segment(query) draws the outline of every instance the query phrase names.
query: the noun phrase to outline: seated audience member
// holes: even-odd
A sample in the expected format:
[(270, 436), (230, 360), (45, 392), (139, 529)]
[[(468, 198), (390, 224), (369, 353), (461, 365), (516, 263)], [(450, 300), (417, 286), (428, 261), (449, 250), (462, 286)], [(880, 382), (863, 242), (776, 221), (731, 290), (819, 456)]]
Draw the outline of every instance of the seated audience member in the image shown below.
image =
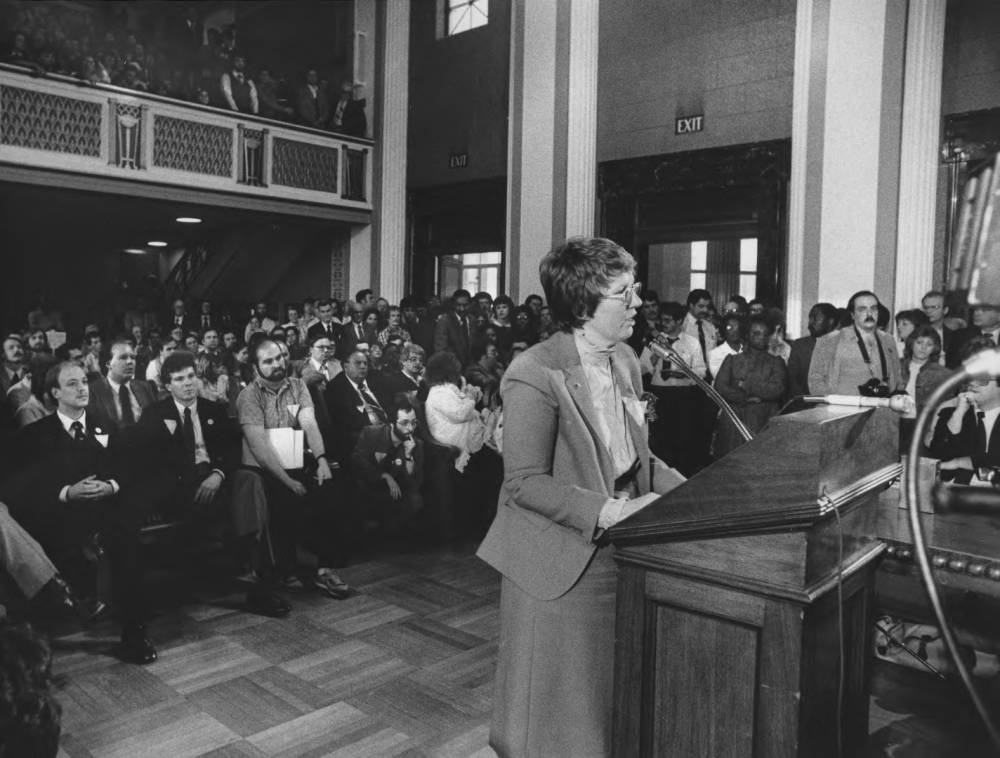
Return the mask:
[(14, 624), (0, 621), (0, 756), (8, 757), (55, 758), (59, 752), (62, 707), (53, 692), (52, 657), (48, 643), (27, 624)]
[(123, 327), (127, 333), (132, 333), (134, 327), (138, 326), (142, 329), (143, 333), (148, 335), (152, 330), (158, 327), (158, 320), (155, 313), (148, 306), (148, 302), (145, 297), (140, 296), (136, 300), (134, 308), (127, 310), (123, 318)]
[(123, 464), (121, 437), (114, 426), (104, 426), (87, 411), (90, 391), (86, 372), (76, 363), (59, 363), (46, 374), (46, 389), (57, 403), (57, 412), (20, 430), (17, 440), (18, 473), (8, 482), (6, 501), (14, 517), (49, 551), (81, 545), (96, 532), (108, 540), (115, 606), (123, 628), (118, 654), (129, 663), (146, 664), (156, 660), (156, 652), (146, 636), (142, 608), (142, 579), (138, 557), (141, 507), (126, 496), (129, 483), (124, 479), (132, 473)]
[(156, 401), (156, 392), (143, 381), (135, 380), (135, 351), (128, 342), (119, 341), (112, 344), (107, 376), (94, 379), (91, 384), (88, 410), (95, 422), (111, 430), (120, 430), (133, 426), (140, 418), (144, 408)]
[(400, 396), (389, 411), (389, 423), (377, 426), (368, 426), (363, 429), (351, 457), (351, 467), (355, 480), (356, 494), (366, 517), (376, 520), (387, 534), (397, 534), (410, 524), (424, 504), (420, 492), (423, 481), (424, 454), (423, 443), (415, 435), (418, 422), (415, 408), (404, 396)]
[(154, 511), (172, 518), (198, 522), (206, 520), (222, 503), (220, 492), (237, 464), (238, 435), (223, 406), (199, 396), (195, 356), (185, 351), (177, 351), (167, 357), (161, 368), (161, 383), (170, 395), (146, 408), (137, 426), (137, 438), (148, 452), (139, 486), (143, 491), (143, 501), (150, 504)]
[[(235, 330), (231, 328), (228, 328), (222, 331), (222, 341), (223, 357), (225, 358), (227, 353), (231, 353), (233, 349), (239, 342), (239, 338)], [(232, 367), (227, 365), (227, 369)]]
[[(728, 401), (737, 415), (752, 433), (758, 433), (779, 409), (787, 388), (786, 368), (785, 363), (780, 357), (770, 354), (769, 348), (772, 329), (765, 317), (750, 317), (746, 350), (737, 355), (729, 356), (724, 360), (714, 385), (721, 396)], [(716, 436), (713, 453), (716, 458), (721, 458), (744, 442), (727, 416), (719, 413)]]
[[(686, 475), (694, 470), (696, 463), (692, 453), (693, 433), (697, 419), (698, 399), (700, 391), (688, 377), (674, 366), (672, 361), (663, 361), (646, 345), (640, 357), (640, 369), (644, 382), (648, 381), (650, 389), (656, 399), (655, 414), (651, 432), (651, 449), (657, 457)], [(671, 346), (685, 364), (701, 376), (705, 368), (698, 340), (682, 331), (686, 310), (679, 302), (660, 303), (659, 343)]]
[(342, 361), (361, 344), (368, 345), (368, 339), (363, 321), (364, 315), (364, 308), (355, 301), (349, 301), (346, 306), (350, 321), (342, 326), (338, 347), (338, 356)]
[[(285, 579), (297, 580), (337, 599), (349, 596), (352, 590), (332, 570), (335, 550), (349, 544), (350, 536), (342, 523), (337, 523), (335, 508), (347, 505), (331, 501), (330, 492), (321, 488), (333, 478), (322, 437), (316, 421), (312, 399), (303, 381), (288, 375), (281, 349), (274, 341), (265, 338), (256, 343), (253, 350), (256, 378), (241, 393), (237, 401), (238, 418), (243, 432), (242, 477), (251, 481), (250, 491), (262, 486), (264, 501), (234, 497), (241, 509), (236, 519), (237, 532), (247, 547), (260, 580), (248, 593), (247, 606), (251, 611), (271, 616), (286, 616), (291, 608), (275, 590)], [(290, 451), (277, 449), (269, 430), (302, 430), (317, 467), (310, 477), (303, 461), (283, 460), (281, 454)], [(317, 556), (318, 569), (310, 571), (298, 566), (297, 547), (301, 544)]]
[(244, 338), (249, 345), (251, 335), (255, 332), (262, 332), (268, 334), (279, 324), (268, 315), (268, 304), (264, 301), (259, 301), (255, 304), (251, 314), (251, 319), (246, 328)]
[(221, 361), (222, 351), (218, 329), (211, 327), (203, 332), (201, 338), (201, 343), (197, 352), (216, 362)]
[(504, 370), (499, 361), (499, 351), (496, 345), (489, 343), (474, 345), (472, 352), (473, 363), (465, 368), (464, 375), (469, 384), (479, 389), (482, 395), (481, 408), (495, 409), (500, 403), (499, 389)]
[(199, 396), (211, 402), (225, 405), (229, 401), (230, 392), (228, 371), (221, 361), (212, 361), (207, 354), (199, 354), (195, 356), (196, 379)]
[(388, 344), (393, 337), (400, 337), (404, 343), (411, 341), (411, 334), (402, 326), (402, 311), (400, 307), (392, 306), (388, 309), (387, 316), (387, 324), (386, 328), (379, 332), (377, 336), (378, 341), (383, 347)]
[(929, 446), (930, 455), (941, 460), (940, 468), (943, 479), (950, 479), (960, 484), (971, 484), (979, 486), (1000, 486), (1000, 383), (1000, 379), (975, 378), (968, 382), (963, 392), (959, 392), (956, 406), (943, 408), (939, 413), (932, 440)]
[(837, 310), (831, 303), (818, 303), (810, 309), (808, 317), (808, 327), (809, 335), (793, 341), (788, 360), (789, 397), (795, 397), (809, 394), (808, 380), (809, 368), (814, 348), (818, 339), (829, 333), (835, 328), (837, 321)]
[(5, 397), (11, 387), (22, 380), (26, 367), (23, 345), (20, 335), (10, 334), (3, 339), (3, 353), (2, 366), (0, 366), (0, 397)]
[(914, 404), (908, 408), (900, 419), (900, 449), (903, 454), (907, 451), (912, 435), (915, 420), (931, 395), (952, 373), (938, 362), (942, 348), (940, 335), (929, 322), (916, 327), (909, 332), (904, 348), (902, 362), (902, 378), (906, 391), (914, 400)]
[(326, 91), (320, 84), (317, 69), (311, 68), (306, 72), (305, 81), (296, 92), (295, 109), (300, 121), (307, 126), (320, 129), (325, 128), (329, 125), (330, 117), (330, 102)]
[(377, 341), (369, 344), (368, 356), (369, 360), (369, 375), (373, 377), (373, 380), (381, 375), (384, 367), (383, 362), (383, 352), (382, 347)]
[(92, 377), (96, 377), (103, 374), (102, 365), (103, 340), (99, 332), (95, 330), (86, 330), (84, 336), (82, 345), (83, 355), (83, 366), (87, 373)]
[(398, 393), (405, 393), (411, 402), (422, 387), (423, 368), (426, 354), (423, 348), (419, 344), (410, 343), (404, 345), (400, 352), (400, 364), (398, 370), (390, 371), (383, 375), (374, 390), (381, 403), (385, 407), (392, 404), (392, 400)]
[(183, 341), (184, 349), (189, 352), (196, 353), (199, 351), (200, 341), (200, 334), (196, 331), (191, 331), (184, 337)]
[(173, 301), (171, 313), (164, 320), (164, 325), (172, 329), (176, 327), (182, 329), (182, 334), (178, 341), (183, 341), (183, 334), (192, 329), (197, 328), (197, 319), (193, 314), (189, 314), (184, 300), (179, 298)]
[(373, 306), (364, 311), (362, 318), (362, 322), (364, 337), (362, 341), (370, 347), (378, 344), (379, 322), (379, 313)]
[(301, 342), (300, 332), (296, 326), (284, 328), (285, 338), (285, 342), (289, 349), (291, 360), (297, 364), (306, 360), (309, 356), (309, 347)]
[(221, 75), (219, 84), (221, 95), (227, 107), (231, 110), (244, 113), (257, 114), (259, 110), (259, 103), (256, 85), (245, 71), (246, 62), (242, 55), (235, 55), (232, 60), (232, 68)]
[(147, 366), (145, 373), (145, 379), (156, 387), (158, 392), (165, 390), (160, 383), (160, 370), (164, 359), (177, 349), (177, 344), (173, 339), (168, 339), (161, 344), (156, 351), (156, 357), (151, 360)]
[[(981, 303), (971, 307), (971, 325), (955, 332), (954, 339), (954, 353), (956, 357), (966, 354), (968, 343), (978, 338), (985, 337), (991, 339), (994, 346), (1000, 345), (1000, 304), (985, 304)], [(954, 367), (960, 363), (960, 359), (954, 361)]]
[(42, 354), (32, 359), (29, 365), (30, 387), (30, 394), (16, 407), (14, 416), (17, 428), (22, 428), (55, 412), (56, 404), (54, 400), (45, 390), (45, 380), (48, 370), (57, 363), (58, 359), (51, 355)]
[(461, 373), (462, 366), (455, 354), (446, 351), (433, 354), (428, 360), (425, 375), (428, 391), (425, 403), (425, 413), (429, 433), (436, 442), (458, 448), (459, 454), (454, 465), (459, 472), (464, 471), (472, 455), (480, 451), (485, 441), (485, 424), (476, 407), (482, 396), (479, 389), (468, 384)]
[(40, 354), (47, 354), (51, 355), (52, 351), (49, 345), (46, 332), (37, 329), (27, 331), (25, 337), (25, 341), (27, 349), (27, 356), (29, 359)]
[[(713, 377), (717, 376), (719, 370), (726, 357), (739, 354), (743, 351), (746, 340), (747, 323), (745, 318), (735, 313), (723, 316), (722, 325), (723, 342), (708, 351), (708, 365), (710, 373)], [(697, 343), (696, 339), (690, 335), (684, 335), (689, 337)]]
[(473, 339), (473, 330), (471, 318), (468, 312), (471, 300), (470, 293), (463, 289), (457, 289), (451, 299), (451, 309), (439, 317), (435, 325), (434, 348), (435, 353), (447, 351), (453, 354), (459, 360), (460, 368), (471, 363), (471, 347)]
[(307, 387), (313, 400), (317, 422), (328, 451), (332, 454), (336, 446), (331, 433), (329, 412), (326, 403), (325, 394), (329, 381), (343, 371), (341, 364), (334, 356), (336, 341), (322, 333), (315, 336), (311, 346), (309, 356), (301, 366), (300, 377)]
[(336, 461), (346, 469), (349, 465), (349, 459), (363, 428), (370, 425), (381, 425), (387, 422), (386, 411), (368, 384), (368, 357), (363, 351), (355, 350), (347, 358), (342, 371), (328, 383), (325, 394), (326, 405), (330, 416), (330, 424), (334, 446), (333, 454)]

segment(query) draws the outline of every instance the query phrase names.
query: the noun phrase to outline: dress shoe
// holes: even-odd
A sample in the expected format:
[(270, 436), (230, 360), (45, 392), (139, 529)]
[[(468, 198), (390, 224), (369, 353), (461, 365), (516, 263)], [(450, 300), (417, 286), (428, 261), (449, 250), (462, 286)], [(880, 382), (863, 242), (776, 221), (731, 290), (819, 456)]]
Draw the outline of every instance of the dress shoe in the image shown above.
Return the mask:
[(146, 628), (142, 625), (129, 625), (123, 628), (120, 644), (117, 649), (117, 654), (123, 661), (139, 665), (147, 665), (157, 660), (157, 652), (150, 642), (146, 634)]
[(73, 618), (83, 622), (92, 621), (106, 609), (106, 604), (99, 601), (88, 602), (80, 599), (69, 585), (61, 576), (57, 574), (45, 584), (33, 599), (33, 603), (41, 609), (43, 613), (62, 619)]
[(285, 599), (265, 586), (257, 585), (248, 592), (246, 599), (246, 610), (252, 613), (275, 618), (285, 617), (290, 613), (291, 607)]

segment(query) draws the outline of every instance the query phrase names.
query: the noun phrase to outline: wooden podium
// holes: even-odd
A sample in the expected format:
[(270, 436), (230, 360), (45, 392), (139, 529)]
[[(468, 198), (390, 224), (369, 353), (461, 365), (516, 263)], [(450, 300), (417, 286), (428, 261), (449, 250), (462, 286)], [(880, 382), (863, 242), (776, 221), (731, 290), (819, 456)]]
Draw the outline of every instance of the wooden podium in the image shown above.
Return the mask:
[[(877, 496), (899, 472), (897, 419), (892, 411), (821, 407), (774, 418), (763, 432), (610, 532), (619, 565), (615, 659), (614, 756), (767, 758), (836, 756), (839, 734), (844, 756), (859, 755), (869, 727), (866, 675), (869, 656), (875, 561), (884, 546), (876, 539)], [(842, 638), (844, 659), (843, 699), (838, 715), (839, 661)]]

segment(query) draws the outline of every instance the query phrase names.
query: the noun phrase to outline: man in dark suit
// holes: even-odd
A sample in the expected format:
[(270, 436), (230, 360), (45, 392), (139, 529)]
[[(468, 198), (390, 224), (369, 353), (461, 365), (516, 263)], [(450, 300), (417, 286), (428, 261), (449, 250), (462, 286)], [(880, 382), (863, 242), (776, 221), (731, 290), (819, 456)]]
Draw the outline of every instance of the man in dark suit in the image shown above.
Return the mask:
[(426, 353), (420, 345), (409, 343), (404, 345), (400, 353), (400, 370), (392, 373), (382, 375), (377, 382), (373, 380), (372, 384), (376, 396), (384, 407), (388, 408), (393, 402), (393, 397), (402, 392), (412, 399), (423, 386), (422, 379)]
[(172, 310), (163, 320), (164, 333), (169, 333), (173, 328), (178, 327), (184, 330), (185, 333), (198, 329), (198, 319), (187, 312), (186, 306), (184, 300), (178, 298), (172, 302)]
[(92, 381), (88, 410), (95, 422), (111, 430), (119, 431), (134, 426), (141, 416), (144, 409), (156, 401), (156, 392), (144, 381), (135, 379), (136, 353), (129, 342), (120, 341), (114, 343), (111, 348), (111, 357), (107, 364), (108, 371), (107, 376)]
[(420, 315), (418, 308), (421, 304), (420, 299), (412, 295), (403, 297), (400, 303), (402, 314), (402, 326), (409, 332), (412, 342), (422, 347), (426, 353), (433, 352), (434, 344), (434, 323), (432, 319)]
[(200, 307), (200, 312), (197, 318), (197, 330), (203, 334), (210, 330), (218, 330), (222, 328), (221, 319), (213, 313), (212, 303), (207, 300), (201, 302)]
[(331, 114), (328, 94), (320, 83), (317, 71), (313, 69), (309, 69), (306, 74), (305, 83), (297, 90), (295, 100), (296, 113), (303, 124), (315, 128), (326, 128), (329, 124)]
[(976, 304), (971, 309), (971, 325), (965, 329), (955, 332), (952, 350), (947, 363), (948, 367), (958, 367), (967, 344), (974, 339), (981, 337), (989, 337), (994, 345), (1000, 344), (1000, 304)]
[(337, 351), (339, 359), (343, 361), (356, 349), (359, 344), (366, 344), (369, 338), (364, 329), (363, 321), (364, 315), (364, 307), (356, 301), (349, 301), (346, 305), (350, 321), (342, 326), (339, 345)]
[(337, 463), (346, 468), (362, 429), (367, 426), (387, 423), (387, 416), (383, 407), (367, 384), (368, 360), (364, 352), (356, 350), (349, 355), (344, 365), (344, 370), (329, 382), (325, 393), (326, 405), (330, 416), (331, 442), (335, 445), (332, 453)]
[(416, 438), (417, 416), (415, 409), (407, 400), (402, 399), (390, 410), (392, 423), (378, 426), (366, 426), (361, 431), (351, 459), (359, 499), (364, 511), (378, 521), (387, 533), (397, 533), (422, 509), (423, 501), (420, 491), (423, 481), (424, 456), (423, 442)]
[(310, 326), (306, 333), (306, 342), (311, 345), (317, 337), (324, 336), (328, 338), (336, 345), (340, 337), (341, 326), (333, 321), (333, 313), (334, 309), (332, 300), (328, 298), (319, 301), (316, 306), (316, 310), (319, 320)]
[(121, 489), (127, 486), (128, 467), (122, 464), (120, 437), (113, 429), (102, 425), (88, 413), (89, 388), (86, 373), (77, 363), (63, 362), (51, 368), (46, 374), (45, 389), (57, 404), (57, 412), (24, 428), (17, 439), (18, 474), (9, 482), (5, 498), (15, 518), (48, 550), (82, 544), (88, 536), (97, 533), (107, 540), (111, 561), (115, 605), (123, 626), (119, 655), (128, 662), (146, 664), (156, 660), (156, 652), (146, 636), (142, 620), (142, 588), (138, 557), (141, 507)]
[(950, 472), (950, 478), (960, 484), (1000, 482), (1000, 379), (991, 378), (970, 380), (967, 390), (959, 394), (955, 408), (944, 408), (940, 413), (929, 450), (932, 456), (941, 459), (941, 473)]
[(459, 359), (463, 368), (471, 363), (472, 322), (468, 314), (471, 297), (470, 293), (463, 289), (455, 290), (452, 300), (452, 310), (439, 317), (435, 325), (434, 352), (446, 350), (453, 352)]
[(185, 351), (177, 351), (166, 357), (161, 368), (161, 381), (170, 396), (146, 408), (137, 426), (137, 438), (149, 453), (141, 487), (145, 490), (144, 499), (158, 511), (189, 520), (202, 520), (220, 501), (219, 493), (236, 464), (239, 437), (226, 412), (225, 406), (199, 397), (194, 355)]
[(942, 344), (939, 362), (949, 368), (956, 368), (960, 362), (959, 354), (962, 340), (959, 332), (949, 328), (945, 322), (949, 312), (944, 292), (933, 290), (926, 293), (921, 300), (922, 310), (927, 316), (931, 325), (938, 333)]
[(799, 338), (792, 343), (788, 363), (788, 396), (793, 397), (809, 394), (808, 383), (809, 368), (816, 342), (819, 338), (829, 333), (835, 328), (837, 317), (836, 307), (829, 303), (818, 303), (811, 308), (808, 318), (808, 327), (809, 335)]

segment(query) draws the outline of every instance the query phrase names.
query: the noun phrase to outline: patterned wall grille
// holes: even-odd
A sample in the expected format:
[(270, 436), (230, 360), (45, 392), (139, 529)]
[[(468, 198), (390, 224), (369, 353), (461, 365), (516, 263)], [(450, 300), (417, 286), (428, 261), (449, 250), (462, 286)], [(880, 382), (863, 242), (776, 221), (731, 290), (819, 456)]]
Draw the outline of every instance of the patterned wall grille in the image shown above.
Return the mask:
[(94, 157), (100, 157), (102, 105), (96, 103), (13, 87), (0, 87), (0, 143), (8, 145)]
[(232, 158), (233, 130), (223, 127), (158, 115), (154, 117), (153, 166), (204, 174), (229, 177), (233, 175)]
[(334, 250), (331, 254), (331, 273), (330, 296), (337, 299), (347, 298), (347, 269), (346, 256), (343, 250)]
[(338, 181), (338, 149), (283, 139), (276, 137), (273, 142), (272, 175), (272, 183), (285, 186), (333, 193), (337, 193)]

